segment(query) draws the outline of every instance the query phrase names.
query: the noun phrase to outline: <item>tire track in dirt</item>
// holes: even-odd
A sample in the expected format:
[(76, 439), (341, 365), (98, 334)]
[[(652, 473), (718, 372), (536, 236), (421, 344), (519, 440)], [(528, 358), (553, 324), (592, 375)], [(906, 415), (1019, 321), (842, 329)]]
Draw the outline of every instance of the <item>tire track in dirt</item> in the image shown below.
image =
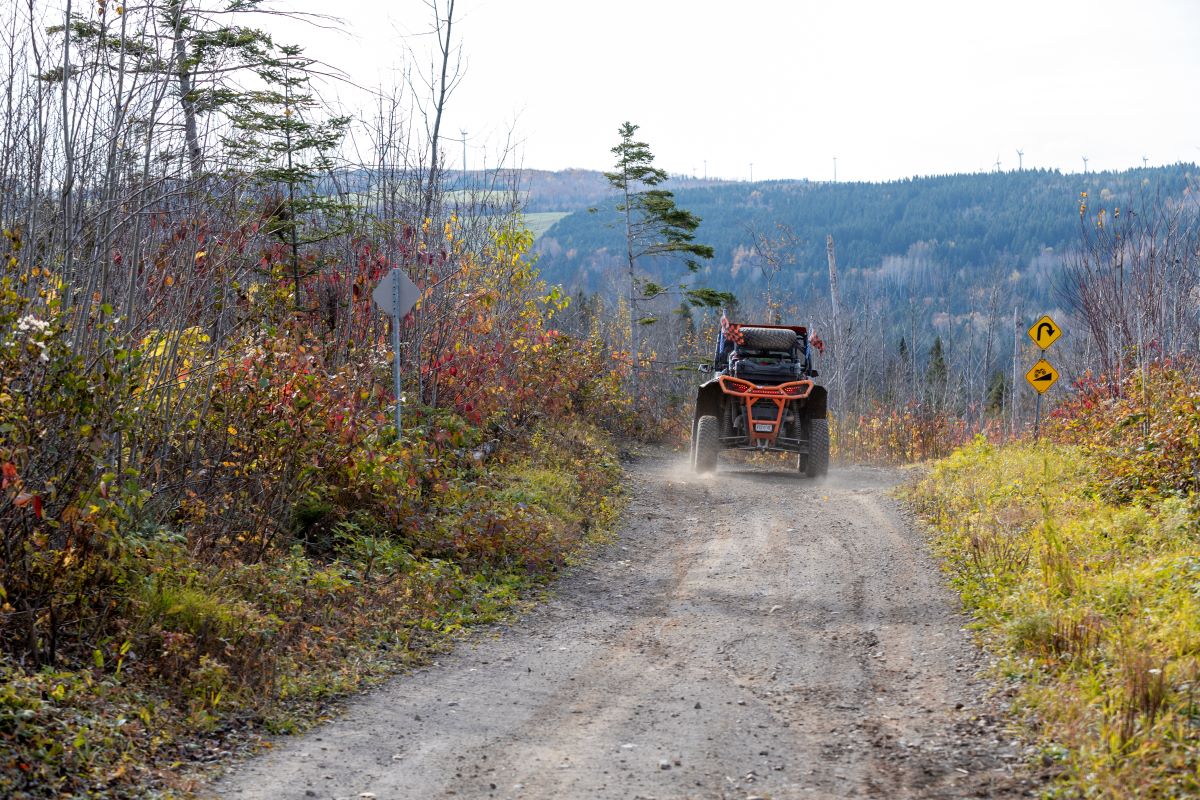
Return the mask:
[(628, 466), (630, 502), (620, 537), (562, 579), (550, 601), (512, 626), (473, 639), (448, 658), (349, 703), (343, 717), (305, 736), (279, 740), (272, 752), (238, 767), (211, 789), (226, 798), (458, 798), (900, 798), (1017, 797), (1030, 788), (1013, 767), (1018, 752), (1004, 738), (974, 673), (982, 664), (922, 543), (886, 492), (899, 480), (896, 472), (859, 468), (839, 470), (818, 484), (781, 470), (726, 464), (716, 476), (694, 477), (683, 468), (684, 458), (659, 453), (640, 457)]

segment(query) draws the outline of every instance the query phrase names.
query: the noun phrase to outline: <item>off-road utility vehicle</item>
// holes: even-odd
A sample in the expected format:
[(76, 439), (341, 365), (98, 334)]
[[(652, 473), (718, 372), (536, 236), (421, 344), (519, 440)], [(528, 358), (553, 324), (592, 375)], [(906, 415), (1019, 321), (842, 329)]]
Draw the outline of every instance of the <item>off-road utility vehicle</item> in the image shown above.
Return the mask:
[(812, 381), (819, 374), (812, 367), (809, 333), (803, 326), (743, 325), (730, 323), (723, 318), (713, 364), (703, 368), (712, 374), (698, 389), (691, 439), (691, 464), (698, 474), (715, 471), (719, 452), (724, 449), (795, 452), (798, 471), (810, 477), (820, 477), (828, 471), (830, 442), (827, 418), (827, 390)]

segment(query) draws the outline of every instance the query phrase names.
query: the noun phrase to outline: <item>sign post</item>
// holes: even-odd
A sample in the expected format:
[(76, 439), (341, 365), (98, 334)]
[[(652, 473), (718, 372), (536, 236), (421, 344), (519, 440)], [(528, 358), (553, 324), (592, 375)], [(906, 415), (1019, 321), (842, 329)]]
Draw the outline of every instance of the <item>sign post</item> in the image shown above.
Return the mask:
[(401, 436), (402, 427), (401, 422), (402, 396), (400, 358), (400, 324), (403, 317), (408, 314), (420, 296), (420, 290), (400, 268), (393, 268), (380, 282), (372, 292), (372, 297), (377, 306), (392, 318), (393, 378), (395, 402), (394, 416), (397, 439)]
[(1047, 315), (1043, 315), (1028, 331), (1028, 335), (1039, 348), (1043, 357), (1026, 373), (1026, 380), (1037, 392), (1035, 407), (1035, 424), (1034, 428), (1035, 442), (1040, 438), (1041, 397), (1059, 379), (1059, 373), (1044, 357), (1047, 349), (1062, 335), (1062, 329)]

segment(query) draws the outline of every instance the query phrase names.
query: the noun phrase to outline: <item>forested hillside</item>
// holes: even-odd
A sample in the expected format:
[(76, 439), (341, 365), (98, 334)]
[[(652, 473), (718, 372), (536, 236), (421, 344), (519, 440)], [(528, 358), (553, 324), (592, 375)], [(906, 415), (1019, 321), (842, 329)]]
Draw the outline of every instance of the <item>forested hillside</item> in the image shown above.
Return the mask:
[[(1080, 242), (1080, 194), (1086, 191), (1093, 207), (1138, 207), (1147, 202), (1180, 197), (1195, 183), (1199, 171), (1193, 163), (1165, 167), (1081, 175), (1042, 170), (923, 177), (885, 183), (819, 183), (804, 181), (697, 184), (673, 179), (666, 187), (675, 191), (680, 204), (704, 219), (698, 237), (717, 251), (696, 280), (711, 287), (735, 292), (743, 303), (752, 304), (761, 284), (761, 261), (753, 247), (754, 233), (773, 235), (781, 223), (791, 230), (789, 258), (795, 261), (781, 273), (776, 288), (801, 300), (815, 291), (827, 293), (826, 235), (834, 236), (839, 264), (846, 269), (872, 271), (895, 282), (944, 296), (952, 312), (966, 307), (968, 289), (1004, 281), (1014, 273), (1042, 272)], [(579, 210), (556, 223), (538, 242), (542, 275), (569, 288), (587, 291), (605, 290), (622, 247), (619, 232), (613, 227), (615, 198), (610, 192), (589, 203), (596, 211)], [(571, 211), (570, 205), (549, 209), (538, 188), (555, 184), (537, 175), (530, 180), (532, 209)], [(1045, 291), (1045, 280), (1015, 285), (1013, 291), (1029, 297)], [(553, 195), (567, 200), (568, 194), (556, 190)], [(649, 262), (642, 267), (653, 273), (656, 267)]]
[[(696, 240), (714, 246), (714, 256), (693, 273), (667, 259), (639, 259), (640, 278), (669, 288), (687, 285), (729, 292), (737, 298), (729, 315), (747, 319), (769, 317), (809, 324), (831, 344), (820, 360), (840, 409), (873, 414), (877, 408), (918, 407), (939, 420), (946, 409), (980, 422), (986, 417), (1014, 431), (1032, 417), (1033, 393), (1021, 391), (1027, 325), (1044, 312), (1058, 314), (1070, 330), (1055, 362), (1068, 383), (1084, 375), (1103, 348), (1097, 342), (1108, 335), (1098, 316), (1084, 314), (1078, 287), (1096, 284), (1090, 264), (1113, 260), (1153, 272), (1174, 259), (1187, 268), (1165, 267), (1172, 275), (1187, 276), (1191, 262), (1185, 253), (1195, 215), (1196, 164), (1083, 174), (1041, 170), (935, 176), (873, 184), (794, 181), (695, 184), (673, 178), (665, 184), (682, 207), (702, 218)], [(555, 221), (537, 241), (540, 274), (578, 296), (610, 301), (626, 284), (622, 233), (614, 192), (609, 197)], [(684, 296), (677, 289), (638, 303), (640, 312), (655, 320), (643, 332), (663, 371), (702, 358), (708, 344), (688, 338), (694, 324), (713, 325), (714, 314), (679, 305)], [(1136, 319), (1126, 307), (1111, 313), (1126, 319), (1121, 337), (1127, 343), (1148, 326), (1176, 331), (1159, 296)], [(832, 307), (826, 237), (833, 236), (839, 283), (840, 315)], [(1086, 330), (1085, 318), (1096, 321), (1097, 331)], [(685, 397), (687, 380), (677, 390)]]

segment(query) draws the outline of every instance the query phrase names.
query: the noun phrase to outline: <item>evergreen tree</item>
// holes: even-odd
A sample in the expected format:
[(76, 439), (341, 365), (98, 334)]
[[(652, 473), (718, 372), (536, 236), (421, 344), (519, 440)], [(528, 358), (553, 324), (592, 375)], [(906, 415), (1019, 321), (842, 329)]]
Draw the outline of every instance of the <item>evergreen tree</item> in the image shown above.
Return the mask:
[(901, 336), (897, 351), (897, 359), (894, 365), (890, 370), (892, 379), (888, 388), (889, 392), (893, 393), (894, 398), (906, 401), (911, 400), (910, 372), (911, 352), (905, 337)]
[(986, 409), (989, 414), (998, 417), (1003, 414), (1004, 405), (1008, 391), (1008, 382), (1003, 371), (997, 369), (992, 376), (986, 396)]
[(310, 59), (304, 57), (299, 46), (279, 47), (278, 55), (260, 64), (257, 71), (263, 82), (271, 88), (245, 93), (236, 98), (233, 119), (234, 134), (224, 139), (228, 151), (238, 159), (240, 169), (249, 171), (262, 190), (266, 199), (269, 230), (290, 246), (294, 304), (298, 310), (302, 305), (301, 288), (300, 247), (327, 238), (339, 227), (331, 222), (348, 210), (345, 204), (331, 198), (327, 189), (318, 185), (321, 178), (332, 171), (331, 153), (342, 140), (349, 122), (348, 116), (314, 120), (308, 116), (318, 104), (308, 91)]
[(929, 360), (925, 375), (926, 391), (928, 399), (935, 407), (939, 408), (945, 403), (949, 374), (948, 365), (945, 359), (944, 348), (941, 338), (937, 336), (929, 352)]
[[(641, 281), (638, 272), (637, 259), (663, 257), (682, 259), (690, 272), (696, 272), (699, 267), (697, 259), (710, 259), (713, 255), (713, 247), (695, 242), (695, 232), (701, 220), (691, 213), (678, 207), (671, 192), (656, 188), (668, 179), (666, 172), (653, 166), (654, 156), (648, 144), (634, 139), (638, 126), (626, 121), (619, 129), (620, 142), (611, 150), (617, 159), (614, 171), (604, 173), (610, 185), (622, 194), (616, 209), (623, 219), (628, 278), (628, 297), (630, 317), (630, 342), (633, 361), (632, 384), (636, 396), (636, 373), (640, 356), (638, 325), (654, 322), (652, 318), (639, 318), (637, 301), (654, 297), (667, 291), (661, 285)], [(698, 290), (691, 290), (687, 297), (695, 303), (705, 305), (721, 301)]]
[(684, 335), (689, 336), (693, 335), (696, 329), (695, 322), (690, 305), (686, 302), (681, 302), (675, 313), (678, 317), (682, 326)]

